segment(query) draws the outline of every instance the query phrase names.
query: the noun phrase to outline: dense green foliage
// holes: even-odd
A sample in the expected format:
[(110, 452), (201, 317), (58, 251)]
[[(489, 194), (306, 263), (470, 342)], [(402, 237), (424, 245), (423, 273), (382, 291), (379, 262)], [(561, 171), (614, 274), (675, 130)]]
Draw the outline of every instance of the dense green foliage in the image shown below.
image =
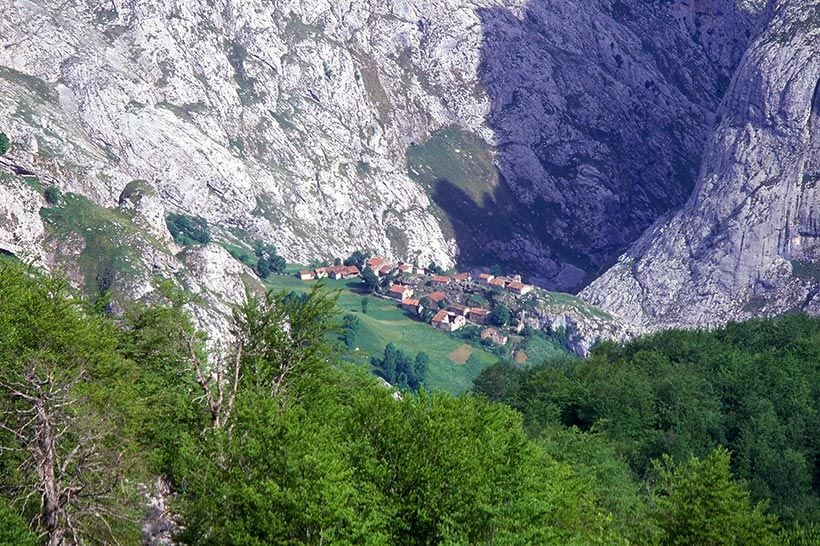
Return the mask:
[(281, 274), (285, 271), (286, 265), (286, 261), (282, 256), (278, 255), (278, 251), (275, 245), (265, 244), (259, 240), (254, 243), (254, 253), (256, 257), (255, 272), (263, 279), (267, 278), (272, 273), (277, 274)]
[[(128, 378), (138, 371), (133, 362), (123, 359), (117, 350), (118, 331), (106, 320), (84, 311), (83, 302), (73, 298), (64, 279), (41, 277), (17, 264), (2, 264), (0, 268), (0, 371), (0, 443), (3, 447), (3, 456), (0, 460), (0, 488), (15, 510), (27, 521), (34, 521), (42, 532), (60, 530), (67, 540), (98, 542), (135, 539), (137, 528), (131, 524), (135, 507), (131, 496), (120, 490), (121, 476), (127, 472), (140, 473), (128, 456), (137, 449), (132, 435), (118, 433), (128, 428), (134, 393)], [(32, 495), (42, 501), (25, 502)], [(98, 518), (92, 514), (106, 514)]]
[[(194, 330), (184, 312), (186, 299), (167, 285), (159, 285), (162, 303), (135, 305), (118, 319), (100, 315), (72, 294), (65, 282), (11, 263), (0, 265), (0, 444), (4, 448), (0, 466), (0, 543), (33, 544), (62, 532), (66, 542), (137, 544), (142, 500), (138, 487), (163, 475), (175, 494), (169, 501), (178, 521), (177, 542), (196, 545), (353, 544), (812, 544), (814, 529), (805, 526), (786, 533), (730, 474), (728, 452), (705, 446), (704, 456), (677, 455), (645, 464), (647, 480), (636, 480), (627, 462), (638, 460), (614, 429), (599, 420), (587, 432), (562, 426), (560, 404), (536, 412), (537, 403), (524, 404), (522, 413), (479, 396), (406, 391), (396, 394), (364, 371), (338, 362), (338, 349), (343, 320), (337, 321), (335, 297), (317, 289), (308, 294), (280, 292), (251, 298), (234, 313), (236, 343), (207, 359), (203, 336)], [(538, 393), (527, 389), (566, 382), (566, 393), (573, 392), (566, 372), (578, 362), (547, 368), (555, 373), (548, 382), (525, 384), (525, 372), (499, 367), (482, 376), (479, 389), (520, 404)], [(64, 431), (52, 437), (57, 457), (54, 475), (66, 499), (80, 482), (83, 494), (70, 502), (57, 501), (56, 524), (38, 500), (47, 498), (37, 451), (49, 430)], [(47, 410), (51, 430), (23, 418), (41, 398)], [(603, 347), (595, 359), (631, 354), (628, 348)], [(418, 373), (428, 365), (423, 352), (405, 363)], [(385, 350), (385, 360), (400, 361), (398, 349)], [(586, 393), (602, 407), (594, 392)]]
[(169, 214), (166, 218), (166, 224), (172, 236), (177, 243), (184, 246), (191, 246), (195, 244), (207, 244), (211, 241), (210, 229), (205, 218), (191, 216), (183, 214)]
[(664, 543), (672, 545), (705, 544), (721, 544), (726, 542), (726, 537), (732, 537), (733, 543), (748, 545), (775, 545), (775, 518), (765, 515), (762, 506), (752, 507), (748, 493), (731, 481), (729, 469), (730, 454), (724, 449), (717, 449), (704, 460), (693, 458), (676, 467), (669, 456), (665, 456), (662, 463), (656, 461), (654, 466), (657, 474), (656, 518), (664, 534)]
[(365, 268), (362, 272), (362, 276), (364, 287), (367, 290), (371, 292), (376, 291), (379, 287), (379, 280), (376, 274), (373, 270), (369, 268)]
[(348, 258), (343, 261), (344, 266), (356, 266), (362, 272), (365, 268), (365, 264), (366, 260), (370, 257), (370, 254), (365, 252), (360, 251), (356, 250)]
[(490, 320), (492, 324), (503, 327), (509, 324), (511, 319), (510, 310), (506, 305), (502, 304), (497, 304), (493, 306), (490, 317)]
[(344, 316), (342, 322), (342, 330), (341, 339), (347, 348), (351, 349), (355, 348), (359, 332), (361, 330), (362, 324), (360, 320), (354, 315), (349, 313)]
[(0, 497), (0, 546), (34, 546), (39, 544), (37, 537), (28, 527), (24, 519), (14, 510), (9, 506), (8, 501), (4, 498)]
[(11, 145), (10, 140), (6, 133), (0, 131), (0, 156), (5, 155), (9, 150)]
[(44, 197), (46, 201), (49, 205), (58, 205), (62, 200), (62, 193), (59, 187), (52, 185), (45, 189), (44, 193)]
[(428, 266), (428, 270), (431, 275), (442, 275), (446, 273), (444, 269), (434, 262), (431, 262)]
[(732, 473), (747, 482), (754, 501), (769, 501), (772, 510), (786, 520), (807, 522), (819, 519), (820, 470), (818, 463), (820, 411), (820, 320), (797, 315), (775, 320), (754, 320), (713, 332), (666, 332), (635, 341), (624, 346), (603, 345), (587, 360), (559, 360), (524, 370), (501, 364), (485, 371), (476, 381), (476, 391), (521, 410), (528, 430), (535, 435), (556, 425), (604, 433), (638, 476), (645, 476), (653, 460), (669, 454), (675, 461), (685, 461), (689, 456), (706, 457), (717, 446), (725, 446), (732, 454)]
[(390, 342), (385, 348), (382, 358), (375, 357), (371, 358), (371, 364), (378, 375), (397, 388), (418, 391), (424, 384), (429, 364), (429, 356), (423, 352), (419, 352), (414, 358), (397, 348)]

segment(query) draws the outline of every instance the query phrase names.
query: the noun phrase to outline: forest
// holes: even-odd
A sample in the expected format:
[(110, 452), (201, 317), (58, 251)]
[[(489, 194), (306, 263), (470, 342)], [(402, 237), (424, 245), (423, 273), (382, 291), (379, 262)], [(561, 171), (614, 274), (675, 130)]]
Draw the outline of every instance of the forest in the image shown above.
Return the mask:
[[(807, 545), (818, 542), (818, 364), (820, 360), (820, 321), (800, 315), (731, 325), (716, 332), (665, 332), (621, 346), (604, 344), (585, 360), (559, 359), (524, 368), (502, 363), (482, 372), (471, 394), (457, 396), (436, 392), (389, 389), (366, 369), (340, 361), (342, 321), (334, 309), (334, 294), (317, 289), (304, 297), (272, 292), (248, 298), (233, 314), (235, 344), (208, 355), (206, 340), (187, 317), (185, 295), (160, 282), (161, 301), (132, 304), (122, 315), (113, 315), (74, 292), (62, 276), (44, 274), (22, 264), (2, 262), (0, 272), (0, 544), (140, 544), (148, 527), (165, 526), (177, 544), (206, 545), (320, 544), (768, 544)], [(149, 503), (161, 496), (170, 516), (164, 523), (150, 520)], [(410, 356), (386, 351), (383, 366), (402, 361), (409, 371)]]

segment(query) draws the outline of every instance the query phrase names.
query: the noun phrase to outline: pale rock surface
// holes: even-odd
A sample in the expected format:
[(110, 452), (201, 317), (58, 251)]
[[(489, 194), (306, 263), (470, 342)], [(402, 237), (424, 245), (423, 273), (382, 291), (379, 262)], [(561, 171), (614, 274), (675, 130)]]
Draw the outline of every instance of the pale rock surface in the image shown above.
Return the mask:
[(767, 11), (769, 22), (747, 51), (720, 110), (720, 120), (708, 141), (697, 188), (683, 209), (649, 230), (614, 266), (581, 294), (585, 299), (646, 328), (713, 326), (754, 316), (769, 316), (800, 308), (815, 313), (820, 309), (820, 145), (820, 0), (784, 0), (771, 3)]
[(250, 269), (232, 258), (229, 253), (220, 246), (213, 243), (186, 249), (179, 256), (186, 268), (176, 275), (183, 287), (193, 295), (194, 303), (188, 306), (193, 320), (209, 333), (211, 349), (227, 349), (233, 339), (230, 328), (233, 307), (245, 301), (247, 294), (257, 293), (263, 290), (261, 284)]
[(586, 357), (597, 344), (607, 341), (622, 343), (647, 332), (644, 328), (634, 326), (620, 317), (602, 311), (577, 298), (564, 294), (547, 292), (536, 288), (534, 294), (534, 312), (524, 317), (524, 321), (530, 328), (547, 332), (554, 335), (556, 339), (561, 339), (568, 350), (578, 356)]
[[(55, 178), (63, 191), (78, 191), (105, 206), (115, 206), (122, 190), (134, 179), (152, 184), (167, 211), (201, 215), (218, 228), (273, 242), (290, 261), (305, 262), (367, 248), (389, 257), (451, 265), (460, 252), (461, 262), (504, 262), (551, 288), (575, 289), (613, 258), (661, 213), (683, 202), (691, 187), (704, 140), (724, 88), (744, 48), (753, 20), (730, 0), (648, 3), (636, 0), (366, 0), (240, 0), (66, 0), (4, 0), (0, 30), (0, 118), (15, 142), (14, 161)], [(500, 177), (480, 181), (491, 195), (488, 202), (467, 204), (466, 215), (431, 188), (422, 187), (407, 169), (405, 154), (408, 148), (451, 126), (479, 138)], [(164, 229), (155, 217), (154, 234)]]
[(164, 244), (169, 246), (173, 245), (173, 239), (166, 225), (166, 210), (162, 201), (157, 194), (155, 189), (147, 181), (135, 180), (128, 184), (123, 190), (118, 200), (118, 205), (121, 210), (130, 212), (134, 223), (141, 227)]
[[(33, 263), (43, 264), (44, 258), (42, 246), (44, 235), (44, 227), (40, 219), (39, 210), (44, 203), (44, 199), (39, 191), (17, 179), (10, 177), (8, 181), (0, 182), (0, 250), (22, 257)], [(0, 177), (5, 173), (0, 172)]]

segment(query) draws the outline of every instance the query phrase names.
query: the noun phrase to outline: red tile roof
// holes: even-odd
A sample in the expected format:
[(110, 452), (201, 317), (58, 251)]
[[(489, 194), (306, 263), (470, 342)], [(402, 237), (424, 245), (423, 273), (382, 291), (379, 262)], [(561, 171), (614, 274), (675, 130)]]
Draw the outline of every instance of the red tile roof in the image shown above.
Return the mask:
[(453, 278), (457, 281), (463, 281), (470, 280), (472, 277), (470, 273), (466, 272), (462, 273), (455, 274)]
[(485, 316), (490, 314), (490, 311), (482, 308), (475, 308), (475, 307), (470, 309), (470, 313), (473, 314), (481, 316)]
[(449, 322), (449, 319), (448, 314), (445, 310), (441, 310), (433, 317), (432, 322)]
[(437, 291), (425, 296), (432, 301), (437, 303), (442, 300), (446, 299), (446, 294), (440, 291)]

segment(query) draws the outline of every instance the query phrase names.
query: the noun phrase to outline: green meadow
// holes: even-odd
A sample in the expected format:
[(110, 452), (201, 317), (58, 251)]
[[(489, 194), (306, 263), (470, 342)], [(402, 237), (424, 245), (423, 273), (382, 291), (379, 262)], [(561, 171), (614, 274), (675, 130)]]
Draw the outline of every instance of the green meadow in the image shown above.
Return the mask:
[[(349, 313), (355, 315), (362, 323), (356, 339), (357, 347), (349, 352), (349, 360), (362, 365), (370, 366), (370, 356), (381, 355), (387, 343), (392, 343), (401, 350), (414, 355), (420, 351), (427, 353), (431, 359), (426, 381), (427, 388), (457, 394), (470, 390), (474, 378), (485, 368), (497, 362), (498, 358), (478, 345), (465, 342), (415, 319), (398, 307), (395, 301), (360, 293), (361, 279), (342, 280), (302, 281), (292, 276), (270, 276), (265, 283), (274, 290), (295, 291), (306, 291), (319, 282), (329, 290), (339, 292), (338, 306), (343, 315)], [(367, 315), (362, 313), (361, 301), (365, 297), (368, 301)], [(297, 269), (291, 265), (287, 272), (292, 272)]]

